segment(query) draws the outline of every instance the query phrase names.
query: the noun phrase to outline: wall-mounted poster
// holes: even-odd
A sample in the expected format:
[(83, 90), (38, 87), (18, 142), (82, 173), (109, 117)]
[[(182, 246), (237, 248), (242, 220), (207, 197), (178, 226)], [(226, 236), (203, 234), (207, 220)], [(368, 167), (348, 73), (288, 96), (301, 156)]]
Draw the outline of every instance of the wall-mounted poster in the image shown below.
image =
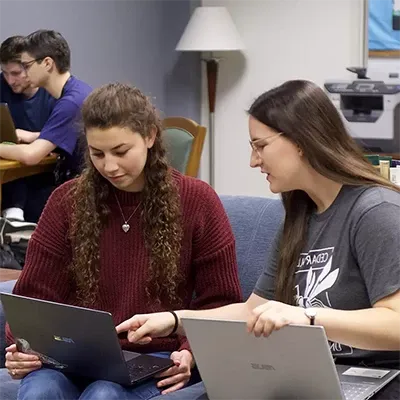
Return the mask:
[(400, 0), (369, 0), (368, 3), (369, 7), (368, 18), (368, 40), (370, 56), (389, 56), (400, 57)]

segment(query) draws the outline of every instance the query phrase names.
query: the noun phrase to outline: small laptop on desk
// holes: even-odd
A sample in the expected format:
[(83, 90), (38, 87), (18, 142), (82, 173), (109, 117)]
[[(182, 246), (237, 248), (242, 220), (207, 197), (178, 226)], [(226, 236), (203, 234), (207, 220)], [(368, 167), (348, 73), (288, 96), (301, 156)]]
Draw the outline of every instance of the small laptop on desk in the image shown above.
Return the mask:
[(287, 399), (364, 400), (369, 398), (393, 379), (400, 371), (385, 369), (358, 368), (345, 366), (335, 366), (323, 327), (291, 325), (273, 333), (267, 338), (258, 338), (247, 332), (245, 322), (240, 321), (182, 318), (182, 322), (210, 400), (230, 399), (255, 400)]
[(7, 142), (18, 143), (18, 138), (17, 138), (15, 126), (9, 109), (7, 103), (0, 103), (0, 142)]
[(86, 377), (96, 380), (106, 380), (129, 386), (150, 378), (174, 365), (173, 360), (127, 351), (122, 351), (111, 314), (106, 312), (83, 308), (5, 293), (0, 293), (0, 297), (6, 316), (19, 351), (38, 355), (44, 367), (57, 369), (63, 372)]

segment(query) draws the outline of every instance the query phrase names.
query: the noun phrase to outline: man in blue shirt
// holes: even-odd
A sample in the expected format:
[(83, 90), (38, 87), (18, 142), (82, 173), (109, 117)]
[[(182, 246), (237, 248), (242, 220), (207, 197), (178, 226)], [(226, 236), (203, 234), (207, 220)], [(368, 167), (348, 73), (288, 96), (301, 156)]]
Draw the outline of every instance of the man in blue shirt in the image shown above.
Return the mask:
[[(20, 51), (24, 40), (24, 36), (13, 36), (5, 40), (0, 47), (0, 63), (1, 67), (0, 82), (0, 102), (7, 103), (16, 127), (16, 132), (20, 142), (29, 143), (37, 138), (53, 110), (55, 99), (44, 89), (32, 86), (20, 61)], [(2, 185), (3, 193), (3, 214), (7, 217), (24, 220), (24, 210), (29, 220), (39, 213), (35, 210), (41, 211), (50, 192), (48, 188), (52, 176), (47, 174), (42, 174), (34, 178), (20, 180)], [(30, 202), (26, 204), (26, 199), (33, 190), (35, 195), (30, 197)]]
[(90, 86), (71, 75), (70, 71), (70, 50), (67, 42), (58, 31), (40, 30), (27, 36), (24, 41), (21, 54), (21, 62), (32, 85), (43, 88), (57, 100), (49, 118), (35, 140), (28, 144), (20, 144), (14, 145), (0, 144), (0, 157), (19, 161), (29, 165), (36, 165), (51, 152), (58, 152), (59, 158), (55, 170), (55, 185), (61, 184), (79, 173), (83, 163), (83, 153), (78, 143), (80, 132), (79, 121), (81, 105), (92, 90)]

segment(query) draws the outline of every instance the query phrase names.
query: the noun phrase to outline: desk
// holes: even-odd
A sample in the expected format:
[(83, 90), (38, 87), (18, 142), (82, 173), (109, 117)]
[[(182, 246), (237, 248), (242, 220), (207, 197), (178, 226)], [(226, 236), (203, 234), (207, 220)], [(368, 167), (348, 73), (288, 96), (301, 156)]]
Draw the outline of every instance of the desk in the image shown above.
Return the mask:
[(11, 160), (0, 159), (0, 210), (1, 208), (1, 185), (4, 183), (10, 182), (21, 178), (26, 177), (44, 172), (52, 171), (57, 159), (57, 155), (49, 155), (40, 162), (39, 164), (30, 166), (21, 163), (17, 161), (9, 161)]

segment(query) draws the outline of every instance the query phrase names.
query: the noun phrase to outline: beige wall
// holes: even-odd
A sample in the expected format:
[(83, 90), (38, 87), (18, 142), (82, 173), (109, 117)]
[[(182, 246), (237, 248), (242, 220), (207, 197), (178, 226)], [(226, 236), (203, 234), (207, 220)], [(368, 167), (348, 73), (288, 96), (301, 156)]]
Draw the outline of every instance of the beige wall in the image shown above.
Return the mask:
[[(233, 0), (229, 1), (203, 0), (202, 6), (225, 6), (229, 11), (244, 41), (246, 49), (243, 53), (220, 54), (223, 58), (220, 64), (216, 116), (216, 166), (215, 188), (219, 194), (232, 194), (272, 196), (264, 177), (258, 171), (250, 169), (249, 163), (250, 152), (248, 142), (247, 117), (245, 112), (254, 98), (264, 91), (289, 79), (309, 79), (321, 85), (328, 79), (353, 79), (353, 75), (345, 71), (347, 66), (362, 65), (362, 0)], [(201, 165), (201, 179), (208, 180), (208, 146), (206, 146)], [(208, 117), (204, 75), (203, 78), (202, 122), (207, 125)]]

